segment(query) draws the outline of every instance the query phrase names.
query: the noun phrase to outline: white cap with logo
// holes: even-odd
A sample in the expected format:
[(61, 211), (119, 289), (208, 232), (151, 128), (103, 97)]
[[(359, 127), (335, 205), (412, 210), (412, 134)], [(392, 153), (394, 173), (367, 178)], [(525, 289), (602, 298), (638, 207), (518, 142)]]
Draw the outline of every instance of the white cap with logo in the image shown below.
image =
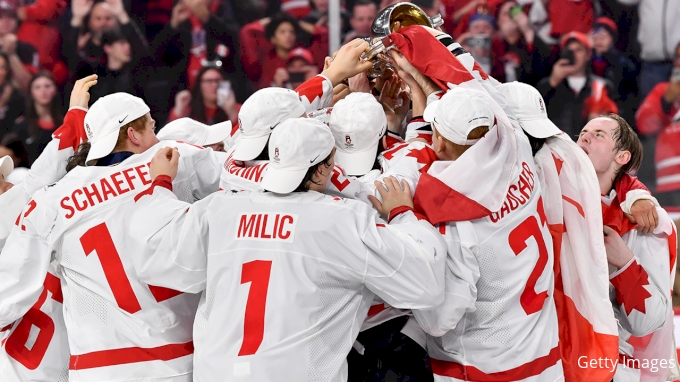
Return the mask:
[(334, 136), (336, 149), (335, 161), (348, 175), (360, 176), (369, 172), (374, 165), (380, 140), (387, 130), (387, 122), (384, 110), (378, 101), (371, 95), (367, 93), (352, 93), (335, 105), (331, 114), (329, 125)]
[(260, 186), (266, 190), (277, 193), (286, 194), (295, 190), (304, 178), (309, 168), (325, 160), (332, 151), (334, 146), (334, 140), (329, 128), (321, 122), (314, 119), (300, 118), (294, 118), (281, 122), (281, 127), (273, 131), (269, 143), (269, 152), (270, 160)]
[(234, 159), (243, 161), (255, 159), (262, 151), (266, 145), (270, 135), (276, 126), (283, 121), (290, 118), (298, 118), (305, 114), (306, 110), (297, 93), (292, 90), (281, 88), (265, 88), (254, 93), (244, 102), (239, 112), (239, 127), (241, 132), (240, 139), (236, 145), (233, 155)]
[(467, 139), (469, 133), (476, 128), (482, 126), (493, 127), (495, 119), (495, 115), (486, 95), (478, 90), (457, 87), (447, 92), (441, 99), (429, 104), (425, 110), (423, 117), (427, 122), (433, 123), (435, 128), (438, 133), (448, 140), (456, 144), (465, 146), (475, 144), (480, 139)]
[(86, 133), (88, 137), (91, 147), (86, 159), (86, 165), (91, 165), (94, 160), (99, 159), (111, 154), (117, 142), (120, 128), (125, 125), (141, 117), (150, 112), (149, 108), (142, 99), (126, 93), (118, 92), (100, 98), (91, 106), (86, 115), (84, 120)]
[(548, 117), (547, 110), (544, 101), (539, 91), (532, 86), (521, 82), (513, 81), (499, 86), (498, 90), (503, 94), (512, 110), (520, 125), (525, 132), (535, 138), (546, 138), (563, 133)]
[(157, 137), (160, 140), (171, 140), (182, 141), (193, 144), (202, 146), (206, 146), (222, 142), (230, 136), (232, 128), (232, 123), (228, 121), (223, 122), (212, 125), (207, 125), (190, 118), (180, 118), (169, 123), (158, 132)]
[(0, 175), (1, 175), (5, 178), (7, 178), (10, 173), (14, 170), (14, 163), (11, 157), (9, 156), (3, 156), (0, 160)]

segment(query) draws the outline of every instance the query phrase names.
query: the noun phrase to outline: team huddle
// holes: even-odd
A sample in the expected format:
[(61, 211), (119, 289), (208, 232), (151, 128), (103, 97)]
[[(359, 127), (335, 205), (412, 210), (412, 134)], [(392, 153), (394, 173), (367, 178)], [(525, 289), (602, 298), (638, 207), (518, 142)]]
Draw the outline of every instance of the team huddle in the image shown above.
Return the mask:
[[(633, 129), (617, 114), (591, 119), (575, 142), (548, 120), (542, 96), (531, 86), (516, 82), (501, 84), (489, 77), (451, 37), (436, 29), (414, 25), (390, 34), (395, 47), (387, 52), (394, 75), (371, 80), (366, 75), (374, 63), (363, 58), (370, 44), (357, 38), (342, 47), (319, 74), (296, 89), (264, 88), (247, 99), (240, 110), (238, 126), (229, 122), (208, 126), (185, 117), (167, 124), (156, 136), (155, 122), (143, 100), (122, 92), (104, 96), (89, 107), (89, 89), (97, 83), (96, 75), (76, 81), (66, 119), (22, 182), (0, 195), (0, 381), (377, 381), (664, 381), (677, 376), (671, 297), (677, 245), (675, 225), (641, 182), (629, 174), (641, 164), (642, 147)], [(0, 175), (7, 175), (6, 159), (0, 159)]]

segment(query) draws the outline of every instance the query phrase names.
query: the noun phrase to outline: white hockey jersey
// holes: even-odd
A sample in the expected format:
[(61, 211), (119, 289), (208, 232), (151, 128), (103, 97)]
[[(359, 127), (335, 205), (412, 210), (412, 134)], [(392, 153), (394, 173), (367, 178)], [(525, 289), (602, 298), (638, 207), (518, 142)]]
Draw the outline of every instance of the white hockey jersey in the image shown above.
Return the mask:
[[(22, 318), (0, 330), (0, 375), (3, 381), (68, 381), (68, 370), (69, 352), (66, 329), (63, 316), (61, 287), (56, 265), (53, 261), (49, 268), (39, 298)], [(0, 250), (2, 249), (12, 229), (18, 222), (19, 215), (29, 201), (32, 194), (43, 187), (60, 179), (66, 174), (65, 170), (67, 159), (72, 156), (80, 143), (85, 140), (84, 121), (86, 110), (74, 106), (66, 113), (62, 127), (56, 130), (50, 142), (28, 172), (23, 182), (0, 196), (0, 204), (2, 208), (0, 215)]]
[[(610, 266), (610, 297), (619, 328), (619, 360), (613, 382), (665, 381), (670, 368), (676, 370), (677, 365), (670, 365), (675, 350), (672, 342), (673, 328), (673, 318), (671, 294), (675, 274), (677, 245), (675, 225), (666, 212), (658, 207), (659, 225), (651, 234), (642, 234), (634, 229), (623, 233), (622, 237), (635, 256), (621, 270)], [(607, 209), (616, 196), (616, 191), (612, 190), (610, 195), (602, 197), (603, 209)]]
[(56, 262), (52, 262), (49, 266), (44, 282), (42, 290), (37, 300), (23, 317), (4, 328), (0, 329), (1, 346), (0, 353), (0, 375), (3, 381), (54, 381), (63, 382), (68, 381), (68, 361), (69, 351), (67, 334), (62, 311), (63, 297)]
[[(361, 202), (329, 196), (312, 191), (283, 196), (265, 192), (221, 191), (188, 208), (165, 189), (156, 186), (152, 195), (141, 198), (135, 207), (130, 230), (139, 246), (144, 244), (145, 254), (135, 258), (140, 278), (148, 282), (192, 293), (204, 291), (194, 327), (196, 350), (194, 375), (195, 381), (237, 380), (248, 381), (347, 381), (346, 357), (356, 337), (375, 293), (393, 306), (404, 308), (431, 307), (442, 301), (445, 249), (442, 237), (426, 222), (417, 220), (413, 212), (404, 212), (386, 224), (372, 208)], [(141, 222), (144, 216), (154, 216), (147, 222)]]
[[(414, 316), (429, 335), (427, 345), (436, 381), (563, 381), (558, 338), (558, 326), (553, 294), (553, 247), (529, 145), (522, 133), (492, 129), (483, 139), (454, 162), (435, 162), (425, 176), (419, 180), (416, 202), (428, 200), (426, 211), (431, 222), (440, 221), (439, 228), (448, 244), (445, 302), (435, 310), (414, 311)], [(457, 191), (455, 184), (464, 184), (472, 190), (489, 169), (499, 170), (498, 165), (507, 166), (507, 177), (499, 177), (495, 186), (506, 190), (501, 209), (491, 212), (473, 199), (473, 195)], [(507, 144), (507, 151), (497, 152), (499, 164), (483, 165), (479, 156), (490, 158), (484, 150), (495, 150)]]
[(56, 259), (62, 268), (62, 286), (64, 298), (64, 317), (69, 334), (70, 360), (70, 381), (123, 381), (147, 378), (163, 378), (174, 381), (191, 381), (193, 347), (191, 330), (199, 297), (141, 283), (137, 278), (131, 258), (135, 256), (138, 248), (131, 246), (124, 233), (128, 210), (140, 193), (147, 191), (150, 183), (148, 164), (159, 148), (167, 146), (177, 147), (181, 154), (176, 191), (181, 200), (192, 202), (217, 190), (221, 165), (225, 159), (213, 151), (175, 142), (161, 142), (142, 154), (132, 156), (116, 166), (106, 167), (77, 167), (60, 181), (34, 194), (0, 255), (0, 328), (24, 315), (39, 297), (51, 258)]

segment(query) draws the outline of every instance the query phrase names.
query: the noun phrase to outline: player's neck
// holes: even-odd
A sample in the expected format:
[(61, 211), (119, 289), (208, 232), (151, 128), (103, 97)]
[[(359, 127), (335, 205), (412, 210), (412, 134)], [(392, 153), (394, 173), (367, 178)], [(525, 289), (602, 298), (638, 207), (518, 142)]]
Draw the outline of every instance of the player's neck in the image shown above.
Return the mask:
[(599, 185), (600, 187), (601, 195), (608, 195), (614, 185), (614, 180), (616, 176), (615, 172), (613, 170), (609, 170), (603, 173), (597, 173)]

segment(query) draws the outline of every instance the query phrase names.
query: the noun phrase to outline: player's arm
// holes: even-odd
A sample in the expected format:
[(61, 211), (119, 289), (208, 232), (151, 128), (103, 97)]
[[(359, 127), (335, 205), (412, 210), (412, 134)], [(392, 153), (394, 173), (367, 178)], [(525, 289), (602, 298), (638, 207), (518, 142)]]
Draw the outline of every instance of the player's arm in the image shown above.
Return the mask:
[(176, 175), (179, 152), (175, 149), (167, 147), (160, 150), (152, 160), (150, 172), (154, 179), (149, 189), (138, 195), (130, 219), (128, 234), (133, 244), (142, 251), (134, 259), (135, 268), (139, 278), (148, 284), (166, 287), (184, 292), (197, 293), (205, 289), (206, 275), (207, 224), (206, 220), (207, 212), (204, 206), (208, 204), (208, 199), (193, 205), (179, 200), (172, 191), (172, 178)]
[(322, 109), (330, 106), (333, 99), (333, 92), (334, 88), (345, 80), (352, 77), (357, 74), (370, 69), (372, 64), (368, 61), (362, 62), (360, 59), (361, 54), (368, 48), (368, 43), (360, 39), (356, 39), (342, 46), (333, 59), (327, 58), (325, 67), (321, 74), (305, 82), (295, 89), (306, 109), (308, 113), (313, 111)]
[[(180, 159), (178, 164), (179, 168), (175, 182), (186, 180), (188, 178), (193, 199), (198, 200), (202, 199), (219, 190), (220, 186), (220, 179), (224, 165), (227, 159), (226, 153), (213, 151), (214, 150), (201, 148), (183, 143), (178, 143), (178, 148), (181, 154)], [(182, 198), (183, 201), (189, 202), (193, 202), (193, 200)]]
[(52, 249), (45, 237), (51, 228), (51, 224), (54, 220), (41, 206), (40, 201), (33, 199), (26, 205), (0, 254), (0, 327), (5, 327), (23, 316), (36, 301), (42, 291), (44, 282), (52, 256)]
[[(480, 276), (479, 266), (472, 248), (472, 243), (461, 241), (458, 226), (454, 228), (447, 226), (445, 230), (448, 247), (448, 255), (446, 262), (445, 297), (443, 303), (433, 309), (425, 310), (413, 310), (414, 316), (421, 327), (429, 334), (436, 337), (442, 336), (455, 328), (465, 313), (474, 312), (477, 295), (476, 284)], [(464, 232), (468, 227), (460, 227)]]
[[(610, 275), (610, 281), (615, 289), (615, 295), (621, 319), (622, 326), (635, 336), (644, 336), (662, 327), (668, 317), (671, 306), (671, 288), (672, 290), (669, 247), (678, 245), (674, 242), (669, 244), (670, 235), (658, 229), (652, 234), (638, 235), (633, 246), (633, 257), (616, 271)], [(672, 223), (665, 213), (658, 211), (662, 221), (660, 225), (665, 227), (672, 233)], [(608, 258), (613, 248), (611, 244), (607, 244)], [(605, 243), (612, 239), (605, 238)]]
[(637, 224), (637, 229), (646, 234), (653, 232), (657, 227), (659, 222), (659, 218), (655, 207), (660, 207), (658, 201), (654, 198), (646, 187), (639, 179), (628, 174), (625, 174), (615, 185), (617, 194), (622, 210), (631, 221)]
[(405, 309), (429, 309), (442, 302), (444, 286), (444, 270), (446, 254), (446, 246), (441, 236), (427, 221), (418, 219), (413, 211), (410, 193), (407, 185), (402, 189), (396, 179), (390, 178), (385, 180), (388, 190), (381, 189), (382, 203), (371, 197), (372, 201), (379, 211), (388, 217), (388, 225), (366, 205), (361, 214), (357, 216), (359, 232), (363, 232), (362, 240), (367, 249), (366, 266), (364, 280), (368, 288), (393, 307)]

